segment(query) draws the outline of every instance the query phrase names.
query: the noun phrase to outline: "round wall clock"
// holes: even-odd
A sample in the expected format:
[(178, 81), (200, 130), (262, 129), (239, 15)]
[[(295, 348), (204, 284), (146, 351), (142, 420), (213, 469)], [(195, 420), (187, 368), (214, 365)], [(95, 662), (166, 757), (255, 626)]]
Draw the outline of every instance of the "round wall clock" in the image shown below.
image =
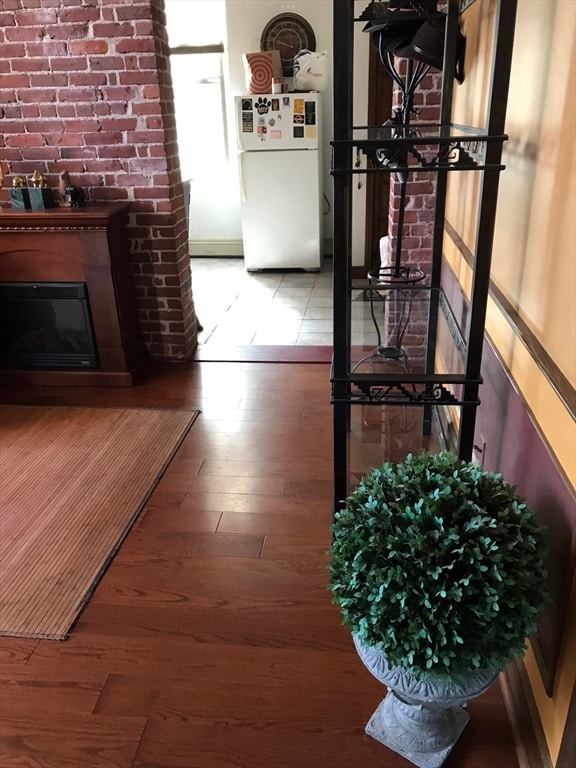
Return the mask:
[(286, 12), (273, 17), (267, 24), (262, 32), (260, 44), (262, 51), (278, 50), (280, 56), (284, 77), (293, 77), (294, 57), (303, 49), (315, 51), (316, 45), (315, 36), (310, 24), (301, 15)]

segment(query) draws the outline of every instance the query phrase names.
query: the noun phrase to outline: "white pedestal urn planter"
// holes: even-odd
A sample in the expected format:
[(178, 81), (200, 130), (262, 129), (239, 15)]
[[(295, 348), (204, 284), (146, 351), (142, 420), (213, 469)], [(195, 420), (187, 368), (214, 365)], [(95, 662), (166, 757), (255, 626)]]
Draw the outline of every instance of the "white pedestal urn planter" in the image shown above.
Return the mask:
[(489, 688), (498, 676), (498, 671), (482, 669), (459, 675), (449, 682), (433, 676), (418, 679), (407, 669), (389, 667), (382, 652), (375, 648), (365, 646), (354, 636), (354, 642), (360, 658), (368, 670), (383, 684), (388, 688), (388, 692), (366, 725), (365, 732), (420, 768), (440, 768), (449, 755), (469, 720), (469, 716), (463, 708), (468, 700), (480, 695)]

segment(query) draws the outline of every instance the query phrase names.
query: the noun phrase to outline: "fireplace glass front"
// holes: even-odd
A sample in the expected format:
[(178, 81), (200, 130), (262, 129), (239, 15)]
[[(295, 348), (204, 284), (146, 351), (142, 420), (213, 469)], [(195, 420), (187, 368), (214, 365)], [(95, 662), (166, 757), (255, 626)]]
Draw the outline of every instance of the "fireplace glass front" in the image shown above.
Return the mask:
[(19, 369), (56, 369), (97, 368), (98, 364), (86, 285), (85, 283), (25, 282), (0, 283), (0, 363), (4, 368)]

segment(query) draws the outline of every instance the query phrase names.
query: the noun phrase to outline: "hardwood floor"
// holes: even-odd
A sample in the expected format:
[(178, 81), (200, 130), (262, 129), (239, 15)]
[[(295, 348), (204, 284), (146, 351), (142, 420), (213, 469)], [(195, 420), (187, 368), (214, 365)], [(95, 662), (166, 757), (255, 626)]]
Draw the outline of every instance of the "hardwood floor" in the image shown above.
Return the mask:
[[(409, 768), (409, 763), (364, 734), (364, 726), (386, 691), (361, 665), (325, 586), (332, 506), (332, 431), (328, 364), (204, 363), (158, 365), (140, 386), (125, 389), (61, 388), (49, 394), (46, 389), (3, 392), (6, 402), (21, 402), (199, 408), (202, 412), (82, 614), (70, 639), (64, 642), (0, 638), (0, 767), (7, 768), (344, 768)], [(498, 685), (469, 705), (471, 720), (444, 768), (517, 768), (512, 732)]]

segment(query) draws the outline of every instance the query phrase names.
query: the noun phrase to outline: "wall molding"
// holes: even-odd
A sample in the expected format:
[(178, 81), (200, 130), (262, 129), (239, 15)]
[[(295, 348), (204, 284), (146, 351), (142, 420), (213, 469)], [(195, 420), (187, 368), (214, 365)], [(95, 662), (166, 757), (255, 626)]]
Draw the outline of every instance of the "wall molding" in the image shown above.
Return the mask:
[[(232, 258), (237, 257), (243, 258), (243, 239), (219, 240), (189, 240), (189, 252), (191, 257), (228, 257)], [(322, 242), (323, 253), (325, 257), (331, 257), (333, 252), (333, 242), (332, 238), (324, 238)]]
[(241, 240), (189, 240), (189, 251), (191, 257), (243, 257), (243, 241)]
[[(573, 418), (576, 418), (576, 390), (514, 307), (494, 282), (490, 278), (490, 296), (507, 319), (515, 334), (529, 351), (535, 362)], [(446, 232), (468, 265), (473, 268), (474, 258), (472, 253), (453, 226), (446, 219), (445, 224)]]

